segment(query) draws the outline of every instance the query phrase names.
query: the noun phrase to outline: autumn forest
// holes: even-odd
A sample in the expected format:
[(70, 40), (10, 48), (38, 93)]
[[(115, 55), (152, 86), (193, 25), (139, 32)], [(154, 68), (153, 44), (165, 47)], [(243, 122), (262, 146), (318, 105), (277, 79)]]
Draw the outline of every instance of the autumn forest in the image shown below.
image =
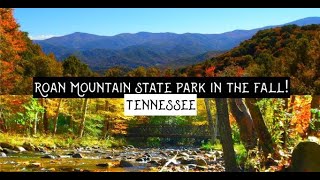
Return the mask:
[[(91, 172), (131, 171), (146, 172), (219, 172), (223, 171), (260, 172), (320, 171), (320, 31), (320, 25), (313, 24), (304, 26), (289, 25), (260, 30), (251, 38), (242, 42), (236, 47), (228, 51), (220, 51), (202, 61), (181, 67), (173, 66), (142, 66), (136, 67), (114, 66), (98, 71), (93, 70), (76, 53), (59, 60), (54, 53), (45, 53), (40, 45), (30, 39), (27, 32), (23, 32), (13, 14), (14, 9), (0, 8), (0, 171)], [(292, 94), (290, 98), (215, 98), (197, 99), (198, 112), (196, 116), (124, 116), (123, 99), (81, 98), (32, 98), (32, 77), (214, 77), (229, 77), (227, 76), (246, 77), (290, 77)]]

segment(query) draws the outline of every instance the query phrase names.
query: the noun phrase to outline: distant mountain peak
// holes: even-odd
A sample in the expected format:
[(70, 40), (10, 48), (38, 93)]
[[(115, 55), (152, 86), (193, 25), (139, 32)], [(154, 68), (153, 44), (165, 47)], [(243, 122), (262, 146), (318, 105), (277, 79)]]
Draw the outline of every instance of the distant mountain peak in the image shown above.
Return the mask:
[(269, 26), (248, 30), (244, 30), (240, 29), (219, 34), (211, 34), (189, 33), (180, 34), (167, 32), (162, 32), (154, 33), (150, 32), (124, 33), (112, 36), (103, 36), (80, 32), (75, 32), (66, 36), (55, 37), (45, 40), (34, 41), (41, 45), (44, 51), (47, 53), (53, 52), (56, 56), (60, 60), (72, 54), (76, 54), (94, 70), (104, 70), (110, 67), (117, 66), (126, 66), (130, 67), (162, 65), (170, 63), (172, 64), (176, 63), (182, 65), (186, 59), (189, 63), (194, 60), (198, 61), (200, 59), (195, 57), (205, 57), (200, 55), (210, 51), (226, 51), (237, 46), (243, 41), (249, 39), (260, 30), (272, 28), (290, 24), (296, 24), (300, 26), (312, 24), (320, 24), (320, 17), (308, 17), (281, 25)]
[(284, 24), (284, 25), (295, 24), (299, 26), (301, 26), (313, 24), (320, 24), (320, 17), (308, 17), (294, 21)]

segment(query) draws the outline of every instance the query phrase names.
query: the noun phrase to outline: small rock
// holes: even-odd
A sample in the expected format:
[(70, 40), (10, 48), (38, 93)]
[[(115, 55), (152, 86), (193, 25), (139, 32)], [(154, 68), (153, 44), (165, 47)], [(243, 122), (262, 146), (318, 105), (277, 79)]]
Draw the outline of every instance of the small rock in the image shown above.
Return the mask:
[(199, 166), (207, 166), (207, 163), (204, 159), (200, 158), (198, 159), (196, 159), (196, 164)]
[(130, 162), (125, 160), (121, 160), (119, 166), (122, 167), (133, 167), (134, 165)]
[(135, 148), (133, 145), (128, 145), (127, 147), (132, 149)]
[(96, 166), (101, 167), (109, 167), (109, 164), (107, 163), (99, 163), (101, 164), (97, 164)]
[(20, 146), (15, 146), (13, 150), (20, 152), (22, 152), (26, 151), (25, 148), (24, 148)]
[(191, 154), (192, 155), (196, 155), (199, 154), (195, 151), (192, 151)]
[(113, 157), (111, 156), (107, 156), (103, 159), (113, 159)]
[(40, 158), (52, 159), (56, 159), (56, 157), (54, 155), (48, 154), (43, 156)]
[(221, 157), (222, 153), (218, 152), (220, 151), (216, 151), (212, 153), (217, 157)]
[(40, 152), (46, 153), (45, 152), (45, 151), (44, 147), (38, 146), (40, 147), (36, 147), (35, 150), (35, 151)]
[(150, 165), (159, 166), (161, 165), (158, 161), (152, 160), (148, 163), (152, 164)]
[(190, 169), (194, 169), (198, 166), (195, 164), (188, 164), (188, 168)]
[(49, 168), (48, 170), (49, 172), (53, 172), (56, 171), (55, 168)]
[(180, 166), (181, 171), (184, 172), (188, 172), (189, 171), (189, 167), (187, 166)]
[(66, 155), (56, 155), (57, 158), (70, 158), (70, 156)]
[(72, 156), (76, 153), (74, 152), (70, 152), (65, 155), (67, 155)]
[(41, 167), (41, 163), (31, 163), (26, 167), (31, 168), (37, 168)]
[(151, 160), (155, 161), (159, 161), (163, 158), (159, 157), (152, 157)]
[(96, 149), (100, 149), (100, 147), (96, 145), (95, 145), (91, 148)]
[(45, 149), (46, 148), (50, 150), (55, 150), (56, 148), (56, 146), (54, 145), (45, 145)]
[(1, 146), (0, 148), (0, 152), (4, 151), (3, 150)]
[(190, 164), (196, 164), (197, 163), (195, 159), (184, 159), (180, 160), (181, 164), (185, 165)]
[(28, 142), (26, 142), (21, 146), (28, 151), (35, 151), (36, 149), (36, 147), (32, 144)]
[(158, 161), (162, 166), (166, 164), (168, 161), (165, 159), (160, 159), (162, 160)]
[(145, 153), (144, 156), (148, 157), (152, 157), (151, 156), (149, 153)]
[(138, 162), (145, 162), (145, 158), (144, 157), (140, 157), (135, 160)]
[(61, 169), (59, 170), (66, 172), (71, 172), (75, 170), (71, 167), (62, 167), (58, 169)]
[(187, 153), (183, 152), (178, 155), (179, 156), (183, 156), (187, 158), (189, 158), (189, 155)]
[(5, 153), (4, 152), (0, 152), (0, 157), (7, 157)]
[(149, 157), (145, 157), (145, 161), (147, 162), (151, 161), (151, 158)]
[(164, 156), (167, 157), (168, 156), (165, 152), (161, 151), (160, 150), (159, 154)]
[(83, 172), (83, 169), (79, 168), (74, 168), (73, 171), (76, 172)]
[(74, 158), (83, 158), (83, 155), (79, 153), (77, 153), (71, 156)]
[(3, 148), (3, 152), (7, 154), (17, 154), (18, 152), (7, 148)]
[(8, 143), (4, 142), (2, 142), (1, 144), (0, 142), (0, 146), (3, 148), (5, 148), (13, 150), (14, 148), (14, 146)]
[(196, 169), (201, 170), (207, 170), (209, 168), (205, 166), (201, 166), (197, 165), (196, 168)]
[(101, 150), (95, 150), (94, 153), (105, 154), (105, 152)]
[(168, 152), (168, 155), (172, 156), (177, 154), (173, 153), (175, 152), (173, 151), (172, 150)]

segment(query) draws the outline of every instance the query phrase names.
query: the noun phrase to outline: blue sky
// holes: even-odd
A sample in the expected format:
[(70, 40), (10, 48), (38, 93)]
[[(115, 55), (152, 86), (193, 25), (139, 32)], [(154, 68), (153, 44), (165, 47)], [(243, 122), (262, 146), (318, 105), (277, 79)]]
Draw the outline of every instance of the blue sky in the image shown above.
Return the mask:
[(233, 8), (227, 9), (223, 8), (215, 9), (210, 8), (206, 9), (202, 8), (196, 9), (177, 9), (173, 8), (165, 9), (158, 9), (154, 8), (144, 9), (135, 8), (111, 9), (106, 8), (100, 9), (75, 9), (43, 8), (38, 9), (28, 8), (17, 8), (14, 15), (20, 24), (23, 31), (27, 31), (32, 39), (43, 39), (54, 36), (59, 36), (69, 34), (75, 32), (83, 32), (100, 35), (114, 35), (122, 33), (134, 33), (143, 31), (148, 32), (156, 32), (191, 33), (203, 33), (208, 34), (221, 33), (238, 29), (251, 29), (265, 26), (282, 24), (299, 19), (307, 17), (320, 17), (320, 8), (316, 9), (282, 9), (278, 8), (274, 9), (267, 8), (259, 9), (240, 9)]

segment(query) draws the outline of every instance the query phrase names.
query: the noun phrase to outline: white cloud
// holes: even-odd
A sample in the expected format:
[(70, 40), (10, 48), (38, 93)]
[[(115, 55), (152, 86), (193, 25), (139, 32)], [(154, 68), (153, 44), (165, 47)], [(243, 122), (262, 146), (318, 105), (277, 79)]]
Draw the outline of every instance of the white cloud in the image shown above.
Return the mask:
[(40, 40), (49, 39), (50, 38), (60, 36), (58, 35), (36, 35), (34, 36), (29, 36), (30, 39), (35, 40)]

